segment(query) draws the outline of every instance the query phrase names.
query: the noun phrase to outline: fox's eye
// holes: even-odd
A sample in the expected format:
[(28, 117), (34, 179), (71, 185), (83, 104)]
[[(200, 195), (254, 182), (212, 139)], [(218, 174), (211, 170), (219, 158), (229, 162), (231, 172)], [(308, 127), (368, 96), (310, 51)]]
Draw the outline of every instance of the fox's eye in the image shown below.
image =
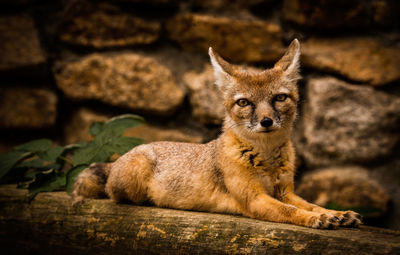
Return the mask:
[(250, 102), (246, 99), (239, 99), (236, 103), (238, 106), (243, 107), (250, 105)]
[(285, 94), (280, 94), (276, 96), (275, 99), (277, 101), (282, 102), (286, 100), (287, 99), (287, 95)]

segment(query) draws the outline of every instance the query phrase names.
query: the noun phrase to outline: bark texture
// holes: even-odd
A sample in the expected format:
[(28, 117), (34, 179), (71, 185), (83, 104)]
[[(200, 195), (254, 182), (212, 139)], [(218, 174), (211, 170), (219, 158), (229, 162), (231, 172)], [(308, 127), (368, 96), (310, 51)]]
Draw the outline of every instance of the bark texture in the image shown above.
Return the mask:
[(363, 226), (359, 229), (317, 230), (291, 225), (266, 222), (236, 216), (176, 210), (132, 205), (117, 205), (109, 200), (88, 200), (76, 206), (72, 205), (69, 197), (65, 192), (42, 193), (29, 203), (26, 190), (18, 190), (12, 185), (2, 185), (0, 189), (0, 244), (5, 254), (129, 254), (329, 254), (400, 254), (400, 232)]

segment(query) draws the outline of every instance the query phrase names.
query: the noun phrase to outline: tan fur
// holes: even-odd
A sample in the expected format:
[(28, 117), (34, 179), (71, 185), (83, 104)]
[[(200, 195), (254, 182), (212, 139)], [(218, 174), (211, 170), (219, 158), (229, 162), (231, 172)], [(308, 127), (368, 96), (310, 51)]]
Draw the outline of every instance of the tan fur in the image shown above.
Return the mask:
[[(294, 186), (293, 182), (295, 154), (290, 138), (298, 101), (298, 92), (296, 81), (300, 78), (298, 70), (300, 49), (299, 41), (294, 40), (286, 53), (274, 68), (258, 73), (247, 72), (225, 61), (210, 48), (210, 55), (215, 73), (216, 83), (223, 95), (227, 114), (224, 123), (224, 131), (219, 138), (206, 144), (195, 144), (171, 142), (157, 142), (136, 147), (113, 163), (109, 165), (109, 175), (104, 189), (110, 197), (117, 202), (127, 200), (137, 203), (149, 201), (158, 206), (182, 209), (239, 214), (258, 219), (278, 222), (282, 222), (316, 228), (335, 228), (340, 225), (349, 225), (356, 226), (361, 224), (358, 214), (349, 211), (343, 212), (328, 210), (309, 203), (294, 194)], [(99, 191), (99, 186), (92, 183), (95, 179), (88, 168), (79, 176), (74, 192), (75, 196), (95, 197), (105, 191)], [(260, 124), (264, 118), (270, 118), (274, 123), (267, 127)], [(245, 98), (251, 104), (241, 107), (237, 100)], [(284, 100), (277, 100), (279, 94), (285, 95)]]
[(73, 199), (75, 203), (79, 202), (85, 198), (99, 198), (106, 197), (107, 195), (104, 189), (105, 184), (110, 171), (110, 164), (104, 163), (94, 163), (82, 172), (76, 179), (74, 184), (74, 188), (72, 194)]

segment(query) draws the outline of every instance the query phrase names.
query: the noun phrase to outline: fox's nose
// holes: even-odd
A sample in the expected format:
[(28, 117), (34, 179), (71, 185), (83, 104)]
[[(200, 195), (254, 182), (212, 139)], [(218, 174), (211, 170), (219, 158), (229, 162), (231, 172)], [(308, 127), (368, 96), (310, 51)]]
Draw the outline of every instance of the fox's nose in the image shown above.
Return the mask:
[(265, 117), (260, 121), (261, 126), (265, 127), (269, 127), (272, 126), (273, 122), (273, 120), (271, 118)]

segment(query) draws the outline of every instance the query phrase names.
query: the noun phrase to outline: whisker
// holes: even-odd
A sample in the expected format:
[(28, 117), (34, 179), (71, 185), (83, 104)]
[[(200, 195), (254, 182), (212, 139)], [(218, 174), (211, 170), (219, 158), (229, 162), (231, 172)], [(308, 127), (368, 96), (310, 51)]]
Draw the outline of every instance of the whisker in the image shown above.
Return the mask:
[(228, 126), (227, 127), (228, 129), (241, 126), (242, 124), (243, 126), (248, 122), (246, 121), (238, 121), (240, 122), (235, 122)]

